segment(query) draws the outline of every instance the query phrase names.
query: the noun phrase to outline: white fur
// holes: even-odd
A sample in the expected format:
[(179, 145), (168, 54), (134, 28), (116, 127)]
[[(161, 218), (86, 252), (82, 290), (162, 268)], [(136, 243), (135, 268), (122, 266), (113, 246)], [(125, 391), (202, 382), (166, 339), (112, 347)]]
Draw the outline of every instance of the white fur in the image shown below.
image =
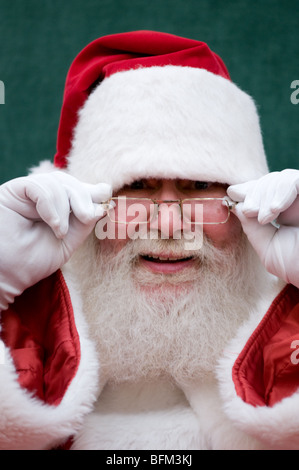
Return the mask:
[(117, 73), (106, 79), (94, 90), (79, 112), (79, 120), (74, 132), (73, 145), (68, 158), (68, 168), (72, 175), (90, 183), (103, 182), (111, 184), (113, 188), (117, 189), (137, 178), (154, 177), (200, 179), (233, 184), (255, 179), (268, 172), (256, 108), (252, 99), (230, 81), (201, 69), (172, 66), (166, 66), (133, 70)]
[(46, 160), (39, 162), (39, 164), (29, 169), (29, 174), (49, 173), (53, 171), (57, 171), (57, 169), (54, 165), (53, 162)]
[(182, 392), (173, 384), (163, 380), (153, 384), (145, 382), (135, 384), (125, 384), (121, 386), (105, 388), (95, 408), (94, 412), (86, 417), (83, 427), (76, 437), (73, 449), (88, 450), (99, 450), (103, 449), (110, 450), (116, 449), (121, 450), (151, 449), (178, 450), (203, 448), (202, 434), (200, 430), (200, 423)]
[(196, 414), (201, 425), (201, 434), (204, 436), (205, 448), (211, 450), (252, 450), (263, 449), (264, 446), (262, 442), (241, 430), (224, 412), (224, 404), (220, 396), (218, 383), (214, 377), (202, 383), (195, 383), (188, 386), (184, 385), (183, 389), (190, 405)]
[(183, 385), (180, 389), (172, 384), (163, 381), (153, 385), (145, 382), (116, 388), (108, 387), (104, 390), (97, 403), (93, 412), (85, 418), (84, 424), (76, 437), (72, 449), (77, 450), (130, 450), (142, 449), (156, 450), (252, 450), (265, 448), (264, 443), (243, 432), (225, 415), (216, 380), (212, 377), (207, 381)]

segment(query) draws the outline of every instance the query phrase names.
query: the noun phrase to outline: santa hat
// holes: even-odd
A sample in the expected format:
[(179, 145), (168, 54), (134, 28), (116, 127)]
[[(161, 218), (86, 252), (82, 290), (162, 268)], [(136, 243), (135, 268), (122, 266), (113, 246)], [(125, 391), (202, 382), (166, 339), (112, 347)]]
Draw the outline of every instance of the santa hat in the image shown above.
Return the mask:
[(256, 107), (252, 99), (231, 82), (228, 72), (221, 58), (204, 43), (164, 33), (147, 31), (137, 31), (103, 37), (92, 42), (79, 53), (71, 66), (67, 77), (57, 141), (57, 151), (54, 161), (55, 167), (64, 168), (82, 180), (90, 182), (107, 182), (116, 189), (137, 179), (151, 177), (217, 181), (223, 183), (234, 184), (257, 178), (268, 172)]

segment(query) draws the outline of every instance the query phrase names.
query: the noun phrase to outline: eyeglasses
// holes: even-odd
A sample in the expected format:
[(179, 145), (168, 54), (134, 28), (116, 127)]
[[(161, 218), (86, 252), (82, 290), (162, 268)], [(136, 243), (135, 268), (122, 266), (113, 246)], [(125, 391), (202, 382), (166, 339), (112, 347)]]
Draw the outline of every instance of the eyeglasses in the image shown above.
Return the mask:
[(231, 211), (237, 203), (230, 200), (227, 196), (220, 198), (190, 198), (174, 200), (158, 200), (140, 197), (140, 198), (121, 196), (111, 198), (101, 204), (106, 211), (111, 222), (119, 224), (147, 224), (151, 222), (161, 213), (165, 210), (175, 212), (180, 211), (181, 218), (189, 223), (197, 225), (211, 225), (224, 224), (229, 220)]

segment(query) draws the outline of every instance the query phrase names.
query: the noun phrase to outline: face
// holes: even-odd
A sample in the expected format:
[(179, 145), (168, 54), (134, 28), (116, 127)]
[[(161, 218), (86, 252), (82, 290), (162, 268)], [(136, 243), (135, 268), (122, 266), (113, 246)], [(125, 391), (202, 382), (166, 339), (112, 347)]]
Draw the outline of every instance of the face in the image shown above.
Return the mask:
[[(115, 196), (122, 196), (138, 198), (148, 198), (163, 201), (175, 201), (190, 198), (223, 198), (226, 194), (226, 186), (221, 184), (202, 181), (159, 179), (143, 179), (126, 186), (116, 193)], [(185, 272), (189, 269), (194, 269), (194, 257), (188, 250), (184, 250), (179, 253), (174, 254), (172, 250), (168, 249), (165, 243), (165, 247), (159, 249), (154, 252), (148, 251), (139, 255), (136, 268), (139, 267), (152, 273), (163, 274), (170, 276), (181, 272)], [(242, 231), (240, 223), (234, 215), (230, 214), (229, 220), (225, 223), (202, 225), (203, 235), (211, 241), (216, 248), (225, 248), (241, 236)], [(164, 238), (174, 239), (175, 235), (184, 230), (184, 221), (181, 215), (180, 211), (169, 211), (165, 204), (161, 204), (159, 213), (151, 227), (155, 229), (159, 239)], [(104, 250), (119, 252), (129, 241), (129, 237), (127, 233), (125, 239), (106, 239), (101, 241)]]
[[(98, 240), (93, 233), (75, 253), (69, 263), (82, 295), (83, 309), (98, 351), (103, 376), (114, 382), (154, 378), (163, 375), (170, 375), (179, 383), (189, 380), (198, 379), (213, 371), (225, 345), (251, 310), (260, 294), (259, 289), (268, 289), (265, 273), (246, 238), (236, 217), (232, 213), (226, 224), (205, 225), (202, 249), (191, 251), (184, 250), (184, 240), (166, 239), (110, 239)], [(227, 189), (222, 185), (182, 180), (155, 180), (135, 181), (132, 185), (123, 188), (117, 194), (132, 197), (144, 197), (167, 201), (195, 197), (224, 197)], [(183, 228), (180, 215), (171, 219), (162, 211), (156, 220), (157, 230), (161, 236), (169, 229), (170, 235)]]

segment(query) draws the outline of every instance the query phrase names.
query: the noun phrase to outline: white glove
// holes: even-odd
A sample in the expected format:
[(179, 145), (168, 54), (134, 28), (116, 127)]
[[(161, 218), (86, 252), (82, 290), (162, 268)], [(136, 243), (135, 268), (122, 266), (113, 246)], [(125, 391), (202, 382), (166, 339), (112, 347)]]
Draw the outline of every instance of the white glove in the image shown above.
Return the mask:
[[(230, 186), (227, 191), (230, 198), (235, 201), (239, 201), (234, 211), (241, 222), (243, 229), (267, 270), (278, 277), (299, 287), (299, 170), (287, 170), (280, 172), (273, 172), (257, 180), (242, 184)], [(275, 220), (280, 224), (280, 229), (270, 224)]]
[(104, 212), (99, 203), (111, 197), (111, 187), (106, 184), (99, 184), (93, 185), (81, 182), (60, 170), (45, 174), (38, 174), (14, 179), (0, 186), (0, 311), (7, 308), (10, 303), (27, 288), (50, 275), (65, 264), (73, 253), (91, 232), (96, 223)]

